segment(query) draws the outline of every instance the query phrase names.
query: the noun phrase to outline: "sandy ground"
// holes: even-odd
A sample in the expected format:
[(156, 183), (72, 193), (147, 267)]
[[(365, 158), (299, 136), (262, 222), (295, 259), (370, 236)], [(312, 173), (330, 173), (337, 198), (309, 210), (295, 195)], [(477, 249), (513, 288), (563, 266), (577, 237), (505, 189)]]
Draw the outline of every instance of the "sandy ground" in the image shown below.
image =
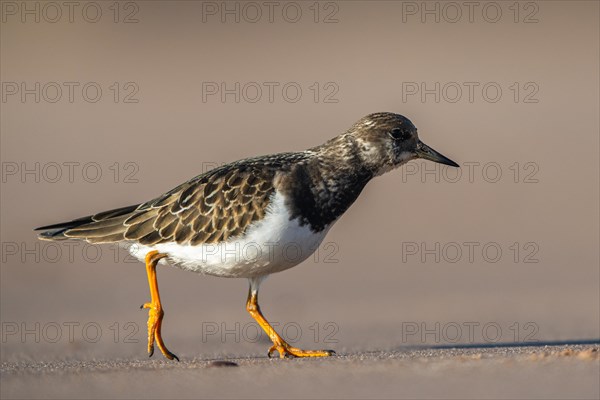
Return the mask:
[(179, 363), (160, 360), (96, 360), (87, 362), (73, 361), (3, 363), (0, 370), (2, 378), (1, 392), (2, 398), (296, 398), (516, 398), (597, 399), (600, 395), (600, 377), (599, 344), (563, 345), (510, 346), (404, 349), (386, 352), (370, 352), (338, 355), (330, 359), (303, 359), (285, 360), (262, 357), (215, 359), (184, 359)]

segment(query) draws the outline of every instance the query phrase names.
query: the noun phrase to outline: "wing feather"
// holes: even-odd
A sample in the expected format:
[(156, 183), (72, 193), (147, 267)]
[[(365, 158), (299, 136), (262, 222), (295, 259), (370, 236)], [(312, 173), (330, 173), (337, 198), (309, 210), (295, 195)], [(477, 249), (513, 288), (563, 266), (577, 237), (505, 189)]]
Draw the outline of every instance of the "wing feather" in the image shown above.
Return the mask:
[(103, 212), (69, 222), (42, 227), (48, 230), (40, 235), (43, 239), (54, 240), (69, 238), (83, 239), (91, 243), (107, 243), (127, 240), (149, 245), (171, 242), (195, 245), (206, 243), (214, 243), (241, 235), (255, 222), (264, 217), (274, 190), (275, 174), (307, 156), (303, 153), (284, 153), (284, 154), (247, 159), (220, 167), (198, 176), (166, 193), (146, 203)]

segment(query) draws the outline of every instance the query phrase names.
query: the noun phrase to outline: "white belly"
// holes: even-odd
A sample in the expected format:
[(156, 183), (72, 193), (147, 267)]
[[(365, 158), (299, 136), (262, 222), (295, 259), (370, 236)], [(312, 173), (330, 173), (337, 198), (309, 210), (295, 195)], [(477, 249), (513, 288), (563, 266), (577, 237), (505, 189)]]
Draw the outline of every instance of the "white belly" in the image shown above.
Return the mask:
[(287, 269), (299, 264), (313, 254), (327, 234), (329, 227), (318, 233), (312, 232), (308, 225), (300, 226), (297, 219), (290, 221), (288, 212), (284, 205), (284, 197), (276, 192), (272, 198), (266, 214), (264, 218), (250, 226), (242, 237), (217, 244), (207, 244), (195, 246), (170, 243), (147, 246), (135, 244), (131, 246), (129, 250), (132, 255), (143, 261), (149, 251), (156, 250), (169, 256), (162, 260), (183, 269), (205, 274), (226, 277), (255, 277), (269, 274)]

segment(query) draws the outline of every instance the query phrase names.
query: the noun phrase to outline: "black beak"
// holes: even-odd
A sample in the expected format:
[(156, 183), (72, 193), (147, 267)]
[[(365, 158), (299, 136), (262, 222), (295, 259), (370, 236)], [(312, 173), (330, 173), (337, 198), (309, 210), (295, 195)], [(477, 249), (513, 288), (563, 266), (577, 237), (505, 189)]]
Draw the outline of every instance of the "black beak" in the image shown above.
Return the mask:
[(432, 161), (442, 164), (447, 165), (454, 167), (461, 167), (457, 163), (451, 160), (420, 141), (417, 145), (416, 153), (419, 158), (421, 158)]

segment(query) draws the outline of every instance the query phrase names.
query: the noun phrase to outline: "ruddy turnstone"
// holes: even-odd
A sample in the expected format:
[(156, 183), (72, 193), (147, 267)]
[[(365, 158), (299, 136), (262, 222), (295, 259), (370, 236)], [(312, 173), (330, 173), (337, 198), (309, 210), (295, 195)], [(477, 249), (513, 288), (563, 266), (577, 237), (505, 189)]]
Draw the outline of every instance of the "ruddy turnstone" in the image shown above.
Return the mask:
[(303, 151), (269, 155), (241, 160), (208, 171), (147, 202), (99, 213), (67, 222), (37, 228), (41, 240), (81, 239), (91, 243), (129, 243), (132, 254), (145, 262), (152, 300), (141, 307), (149, 309), (148, 328), (148, 352), (152, 357), (155, 341), (166, 358), (178, 358), (166, 348), (161, 335), (161, 327), (164, 314), (160, 299), (156, 275), (157, 262), (166, 263), (194, 272), (222, 277), (247, 278), (250, 284), (246, 309), (271, 338), (273, 345), (268, 351), (269, 357), (276, 350), (280, 356), (315, 357), (332, 355), (332, 350), (304, 350), (292, 347), (276, 332), (262, 314), (257, 299), (260, 283), (270, 274), (288, 269), (302, 262), (314, 252), (332, 226), (353, 203), (370, 180), (415, 158), (421, 158), (456, 167), (457, 164), (421, 142), (415, 127), (409, 119), (395, 113), (375, 113), (362, 118), (347, 131), (319, 146)]

